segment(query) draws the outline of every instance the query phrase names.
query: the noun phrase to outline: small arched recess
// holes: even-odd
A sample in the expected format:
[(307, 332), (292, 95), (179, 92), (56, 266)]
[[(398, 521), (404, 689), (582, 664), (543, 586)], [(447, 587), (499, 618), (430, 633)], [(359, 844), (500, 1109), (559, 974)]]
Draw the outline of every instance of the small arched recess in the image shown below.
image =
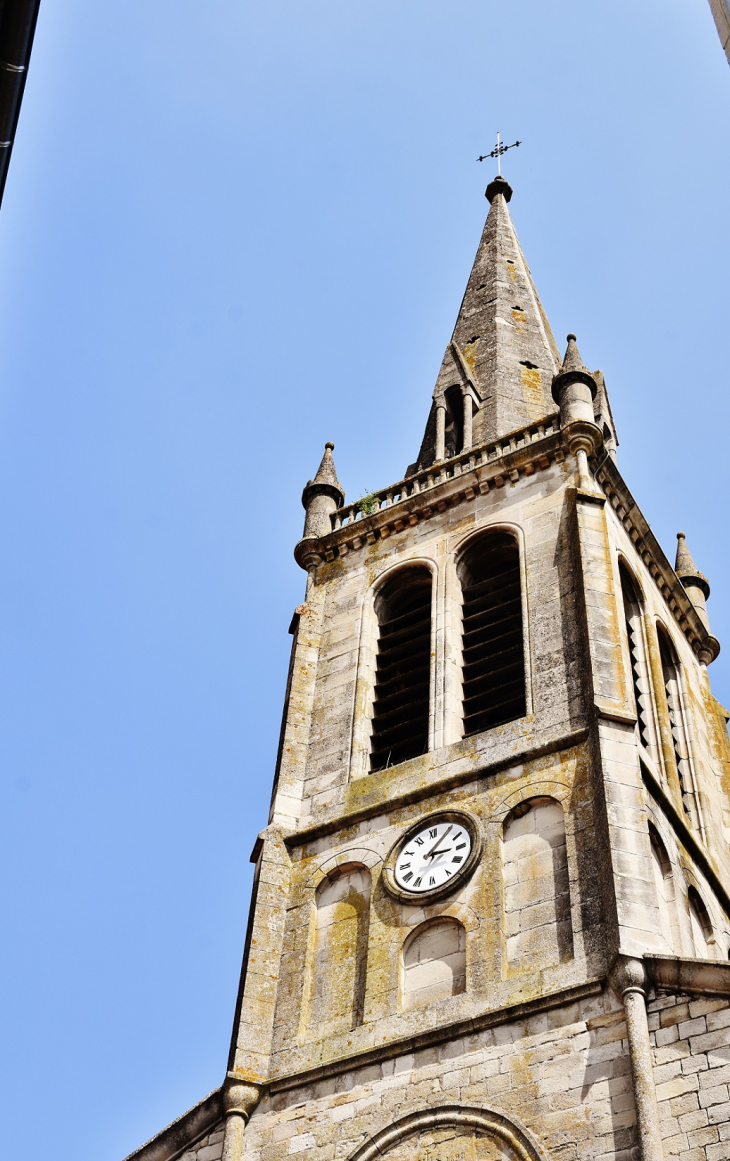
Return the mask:
[(688, 885), (688, 905), (691, 936), (695, 958), (715, 958), (716, 944), (712, 923), (705, 903), (696, 887)]
[(324, 878), (316, 890), (308, 944), (305, 994), (307, 1035), (320, 1037), (351, 1030), (363, 1022), (370, 912), (371, 874), (367, 866), (351, 863), (337, 868)]
[(563, 807), (554, 799), (541, 796), (516, 805), (505, 820), (503, 831), (503, 859), (505, 955), (508, 966), (518, 970), (534, 970), (564, 962), (573, 958), (573, 938), (569, 873)]
[(682, 953), (677, 927), (676, 902), (672, 866), (664, 843), (654, 825), (649, 823), (649, 833), (651, 850), (652, 870), (659, 914), (659, 933), (663, 938), (667, 951), (676, 954)]
[(464, 927), (456, 918), (446, 916), (425, 921), (408, 938), (404, 944), (401, 974), (401, 1006), (406, 1009), (421, 1006), (465, 992), (466, 988), (466, 932)]

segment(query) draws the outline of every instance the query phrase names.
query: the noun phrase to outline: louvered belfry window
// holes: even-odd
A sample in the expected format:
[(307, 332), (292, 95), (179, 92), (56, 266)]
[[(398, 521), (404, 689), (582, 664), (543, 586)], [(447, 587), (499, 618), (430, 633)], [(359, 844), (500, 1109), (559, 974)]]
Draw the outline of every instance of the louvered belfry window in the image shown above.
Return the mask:
[(458, 566), (463, 598), (462, 625), (462, 670), (464, 735), (469, 736), (523, 716), (526, 712), (525, 671), (519, 549), (515, 538), (506, 531), (485, 534), (464, 553)]
[(641, 608), (635, 585), (626, 568), (621, 563), (619, 567), (626, 629), (629, 648), (629, 654), (633, 691), (637, 715), (637, 730), (640, 742), (647, 749), (651, 749), (651, 704), (648, 686), (648, 676), (641, 622), (642, 621)]
[(666, 702), (671, 730), (672, 743), (684, 810), (693, 825), (697, 825), (697, 810), (689, 759), (689, 749), (684, 716), (684, 711), (679, 666), (674, 649), (663, 629), (659, 626), (658, 633), (659, 645)]
[(426, 753), (428, 745), (431, 642), (431, 611), (432, 577), (427, 568), (416, 566), (399, 571), (383, 588), (375, 601), (379, 625), (370, 767), (373, 772)]

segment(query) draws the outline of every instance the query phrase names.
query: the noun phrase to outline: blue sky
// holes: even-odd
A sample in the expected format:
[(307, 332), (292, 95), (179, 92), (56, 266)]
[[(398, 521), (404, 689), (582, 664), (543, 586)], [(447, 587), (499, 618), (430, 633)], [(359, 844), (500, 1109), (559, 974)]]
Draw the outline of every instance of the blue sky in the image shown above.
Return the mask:
[(350, 499), (398, 479), (417, 452), (440, 359), (451, 330), (487, 208), (482, 192), (493, 171), (474, 159), (492, 146), (496, 130), (525, 143), (507, 157), (514, 221), (556, 336), (575, 330), (585, 362), (605, 372), (620, 436), (619, 465), (669, 555), (680, 527), (713, 588), (709, 608), (714, 631), (728, 647), (710, 671), (715, 694), (730, 703), (730, 579), (727, 508), (730, 73), (704, 0), (615, 0), (612, 4), (415, 0), (233, 2), (44, 0), (0, 224), (0, 609), (2, 792), (4, 1154), (34, 1160), (116, 1161), (222, 1081), (249, 905), (251, 847), (266, 819), (290, 640), (286, 630), (305, 583), (291, 555), (302, 525), (301, 490), (329, 438)]

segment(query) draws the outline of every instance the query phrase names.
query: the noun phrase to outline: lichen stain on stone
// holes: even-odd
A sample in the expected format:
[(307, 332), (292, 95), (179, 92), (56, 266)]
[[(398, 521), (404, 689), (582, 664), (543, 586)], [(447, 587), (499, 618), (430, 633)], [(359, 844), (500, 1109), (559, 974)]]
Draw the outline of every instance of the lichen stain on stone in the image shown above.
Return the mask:
[(476, 338), (466, 344), (463, 351), (464, 359), (471, 372), (474, 374), (476, 362), (479, 342), (479, 338)]
[(544, 410), (544, 394), (542, 388), (540, 369), (521, 366), (521, 382), (524, 396), (530, 416), (535, 420), (540, 418)]
[(515, 307), (511, 309), (512, 318), (516, 330), (518, 334), (522, 335), (526, 333), (526, 317), (524, 311), (520, 308)]

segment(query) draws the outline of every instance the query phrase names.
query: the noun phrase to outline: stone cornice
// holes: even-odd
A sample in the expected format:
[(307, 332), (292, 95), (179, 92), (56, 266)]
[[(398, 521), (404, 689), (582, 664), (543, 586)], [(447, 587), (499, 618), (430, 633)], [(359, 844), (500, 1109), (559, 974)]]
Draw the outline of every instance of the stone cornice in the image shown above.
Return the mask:
[(648, 969), (651, 980), (656, 988), (675, 992), (705, 995), (730, 996), (730, 964), (725, 962), (660, 956), (645, 956), (644, 962)]
[[(489, 777), (513, 766), (521, 765), (547, 755), (571, 749), (585, 742), (589, 734), (588, 726), (551, 737), (546, 737), (540, 742), (531, 741), (521, 747), (517, 747), (489, 762), (483, 753), (466, 762), (454, 761), (450, 770), (430, 781), (419, 778), (415, 785), (411, 782), (398, 791), (396, 778), (389, 782), (387, 804), (379, 797), (354, 809), (344, 810), (340, 803), (334, 806), (329, 816), (322, 817), (316, 824), (282, 834), (283, 840), (288, 848), (295, 848), (383, 814), (386, 804), (388, 812), (437, 796), (457, 787)], [(436, 760), (437, 769), (443, 769), (443, 763), (438, 761), (439, 751), (433, 751), (427, 757)], [(370, 775), (357, 781), (369, 786), (377, 775)], [(252, 856), (259, 853), (257, 840)]]
[(340, 1058), (301, 1072), (272, 1078), (267, 1083), (272, 1094), (294, 1088), (385, 1060), (413, 1053), (417, 1050), (469, 1035), (516, 1020), (524, 1019), (539, 1012), (569, 1005), (600, 994), (604, 988), (603, 979), (594, 978), (576, 986), (564, 988), (528, 1001), (512, 1005), (463, 1020), (426, 1030), (418, 1035), (398, 1039), (352, 1055)]
[[(425, 521), (439, 513), (535, 473), (565, 459), (565, 449), (557, 415), (509, 434), (500, 440), (474, 448), (338, 510), (332, 517), (333, 530), (324, 536), (300, 542), (296, 553), (306, 542), (307, 554), (331, 563)], [(671, 613), (697, 657), (708, 664), (719, 654), (720, 645), (707, 629), (614, 462), (605, 452), (602, 459), (592, 465), (597, 481), (634, 544)]]
[(543, 421), (507, 435), (498, 441), (476, 447), (413, 475), (366, 498), (338, 510), (332, 518), (332, 533), (305, 541), (309, 553), (314, 552), (328, 562), (347, 555), (429, 519), (433, 515), (483, 494), (516, 482), (565, 459), (558, 417), (552, 416)]
[(696, 656), (707, 663), (715, 659), (720, 649), (719, 643), (707, 630), (679, 578), (664, 553), (613, 460), (606, 456), (597, 468), (592, 464), (598, 482), (648, 570), (668, 609), (686, 638)]

